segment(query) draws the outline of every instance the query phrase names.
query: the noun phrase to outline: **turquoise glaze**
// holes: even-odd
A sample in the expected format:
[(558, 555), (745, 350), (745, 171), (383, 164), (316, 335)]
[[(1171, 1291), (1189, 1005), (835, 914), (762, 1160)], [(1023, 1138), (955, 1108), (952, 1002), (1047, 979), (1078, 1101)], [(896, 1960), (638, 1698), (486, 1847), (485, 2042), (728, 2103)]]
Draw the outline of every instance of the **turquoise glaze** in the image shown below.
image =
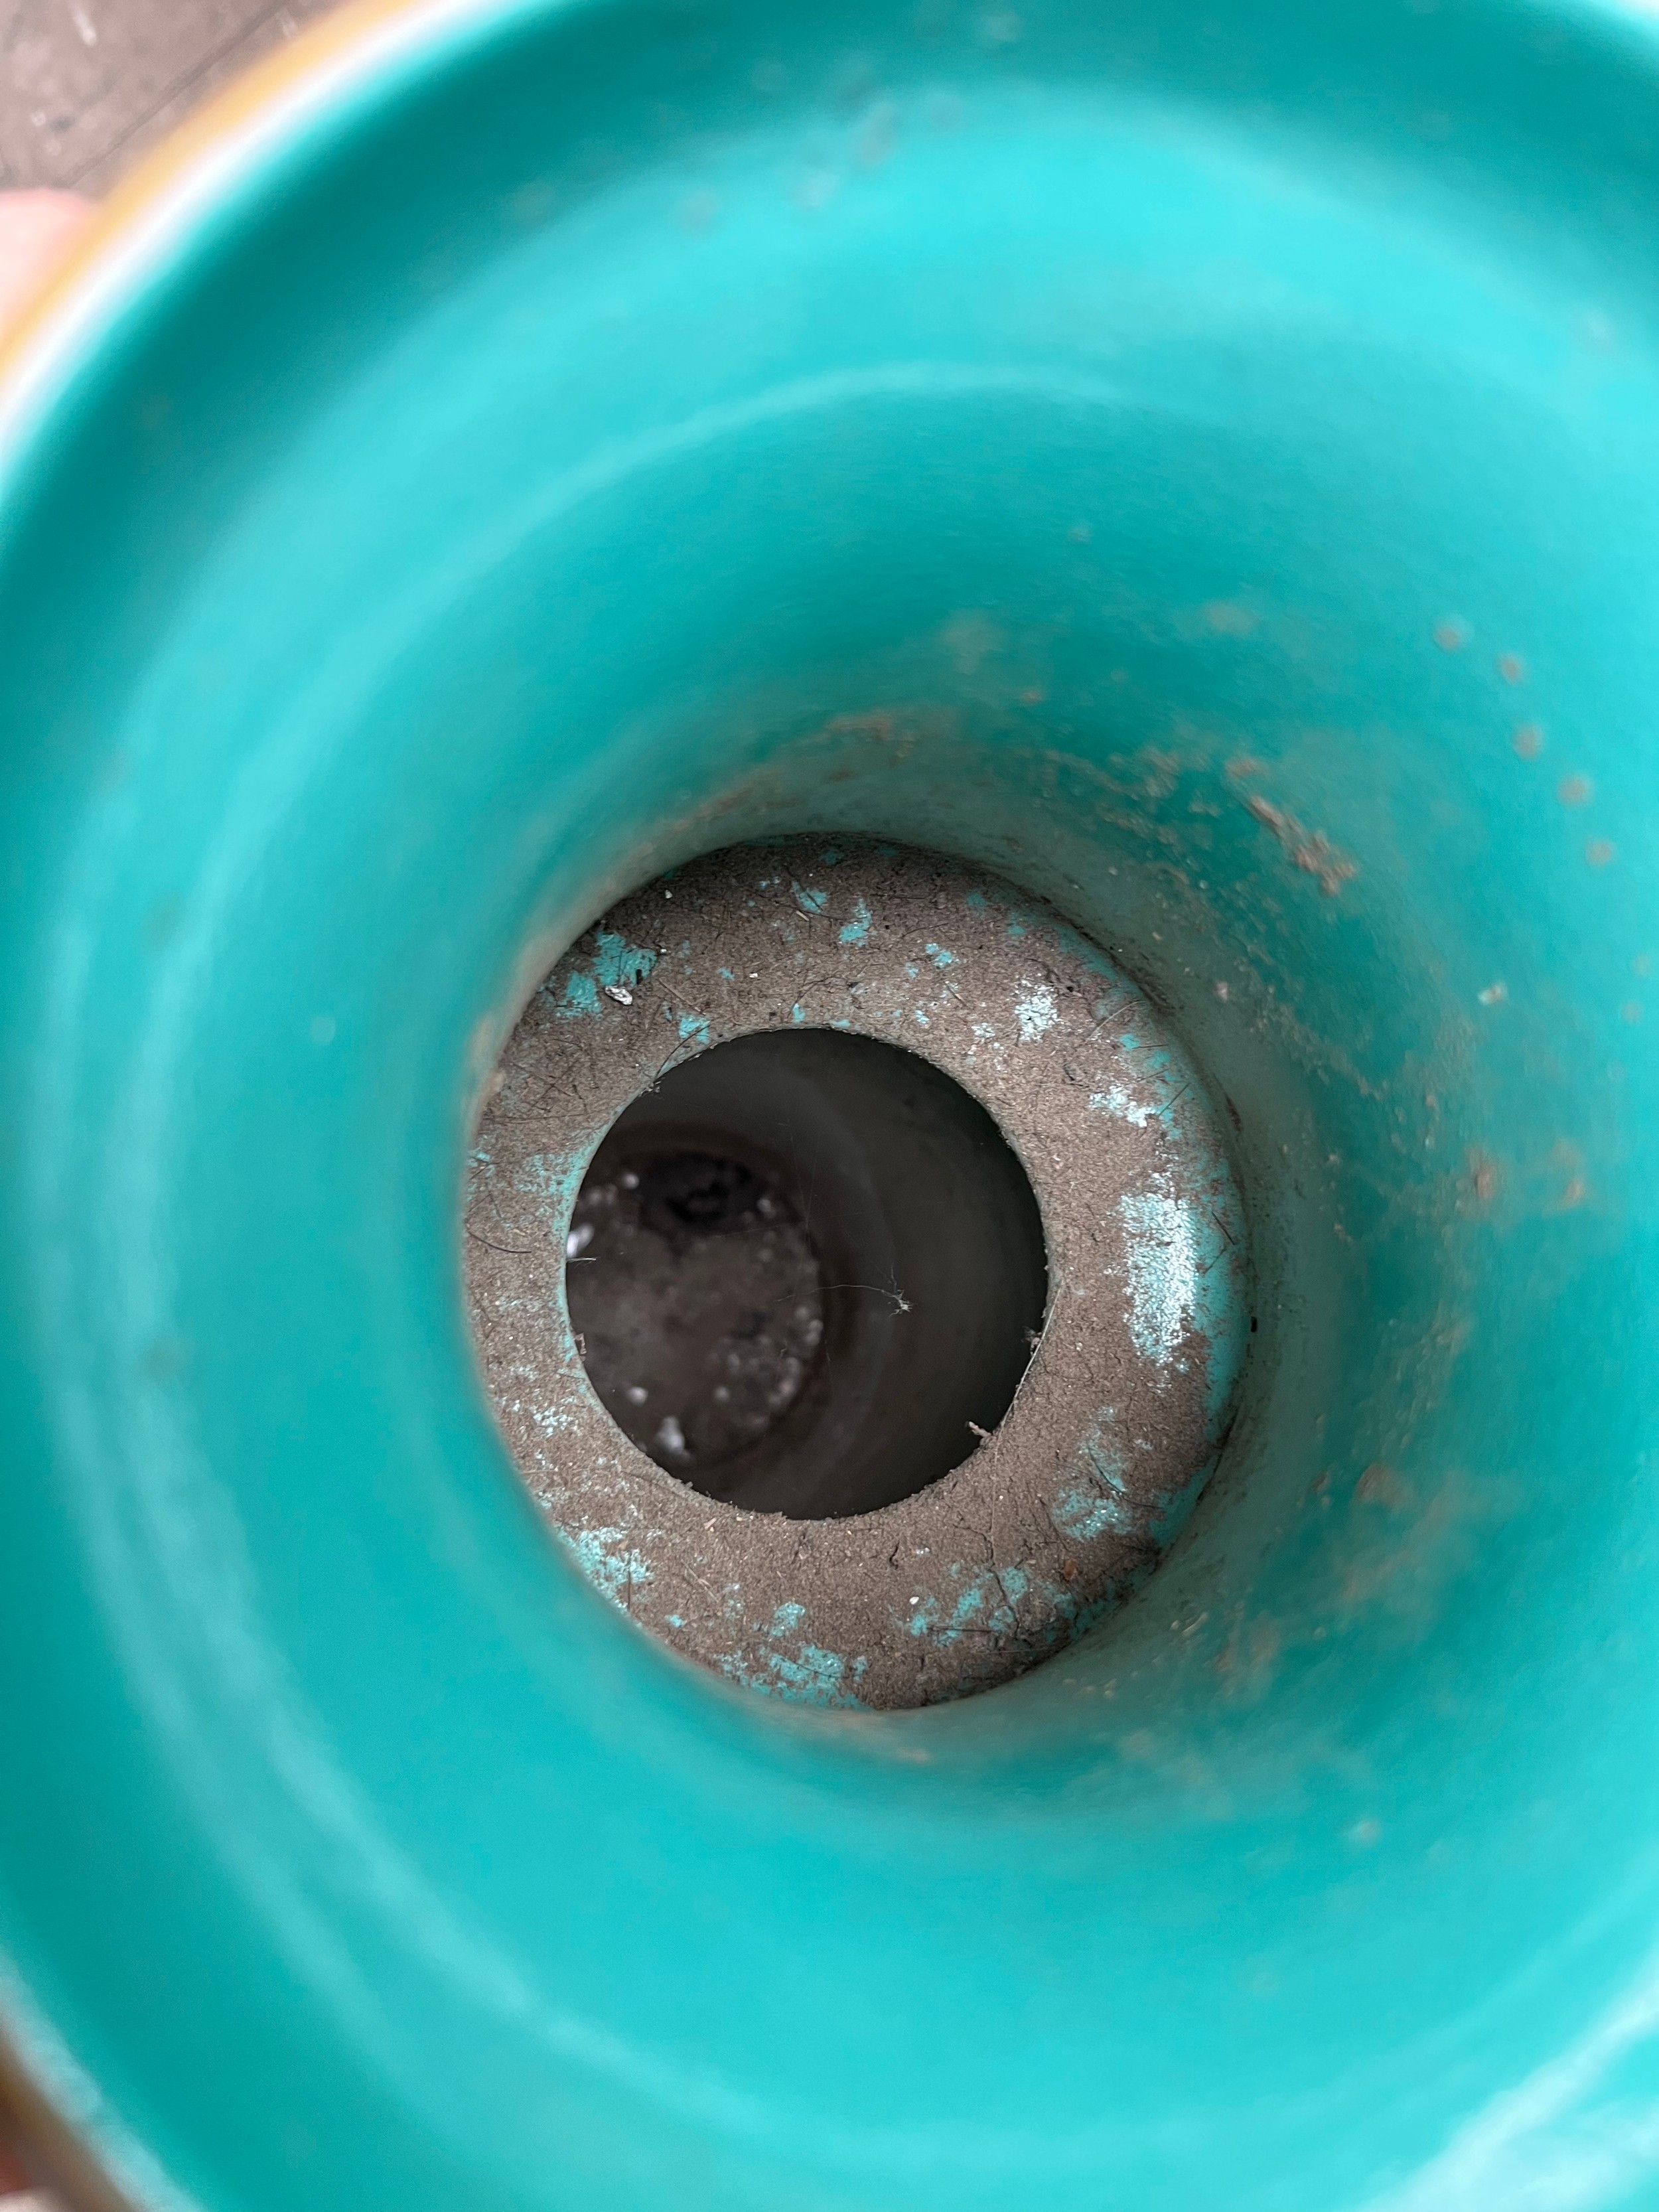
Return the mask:
[[(8, 2026), (36, 2077), (139, 2202), (232, 2212), (1500, 2212), (1659, 2204), (1659, 1604), (1655, 1604), (1659, 1180), (1652, 869), (1659, 788), (1659, 29), (1585, 1), (745, 3), (415, 9), (167, 185), (13, 367), (0, 512), (0, 1281), (3, 1285), (0, 1933)], [(1228, 1456), (1153, 1582), (1061, 1660), (976, 1701), (891, 1718), (789, 1710), (707, 1680), (636, 1638), (559, 1554), (509, 1474), (468, 1364), (455, 1223), (470, 1104), (525, 992), (618, 890), (715, 843), (796, 829), (870, 830), (959, 853), (1052, 900), (1148, 985), (1233, 1116), (1261, 1318)]]

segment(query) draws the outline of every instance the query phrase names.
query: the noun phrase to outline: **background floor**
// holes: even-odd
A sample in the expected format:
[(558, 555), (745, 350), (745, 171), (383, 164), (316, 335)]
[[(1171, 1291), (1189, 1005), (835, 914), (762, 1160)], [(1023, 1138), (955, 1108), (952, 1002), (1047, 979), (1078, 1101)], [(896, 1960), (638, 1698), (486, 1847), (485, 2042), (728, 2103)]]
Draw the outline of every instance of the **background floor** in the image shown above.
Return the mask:
[(199, 102), (254, 59), (293, 36), (305, 22), (325, 12), (325, 0), (0, 0), (0, 187), (50, 185), (99, 194)]

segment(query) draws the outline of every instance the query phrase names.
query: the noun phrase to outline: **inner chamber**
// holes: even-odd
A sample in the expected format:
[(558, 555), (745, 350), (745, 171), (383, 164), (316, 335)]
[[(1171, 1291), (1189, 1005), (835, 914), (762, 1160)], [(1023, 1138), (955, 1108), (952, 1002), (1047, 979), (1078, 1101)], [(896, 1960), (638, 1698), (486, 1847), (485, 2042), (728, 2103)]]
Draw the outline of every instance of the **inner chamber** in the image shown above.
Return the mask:
[(801, 1520), (866, 1513), (921, 1490), (966, 1459), (1007, 1411), (1042, 1326), (1048, 1281), (1042, 1218), (1025, 1172), (991, 1115), (947, 1075), (905, 1049), (826, 1029), (739, 1037), (678, 1066), (617, 1118), (593, 1160), (578, 1200), (567, 1245), (566, 1302), (588, 1377), (613, 1419), (657, 1463), (709, 1497)]

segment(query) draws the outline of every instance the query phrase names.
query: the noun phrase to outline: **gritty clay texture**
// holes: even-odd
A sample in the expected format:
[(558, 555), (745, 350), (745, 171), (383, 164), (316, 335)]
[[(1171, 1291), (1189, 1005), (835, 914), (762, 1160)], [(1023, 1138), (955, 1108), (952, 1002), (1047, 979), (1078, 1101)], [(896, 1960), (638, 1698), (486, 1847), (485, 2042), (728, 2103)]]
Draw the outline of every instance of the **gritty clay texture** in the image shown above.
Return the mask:
[[(1008, 1680), (1066, 1644), (1151, 1572), (1209, 1475), (1224, 1431), (1247, 1327), (1243, 1220), (1212, 1119), (1189, 1066), (1138, 989), (1056, 917), (970, 868), (894, 848), (799, 842), (716, 854), (625, 899), (569, 951), (531, 1001), (505, 1051), (477, 1132), (465, 1203), (466, 1288), (478, 1357), (497, 1420), (520, 1470), (584, 1571), (644, 1629), (738, 1683), (808, 1702), (896, 1709), (962, 1696)], [(605, 1413), (586, 1375), (565, 1306), (566, 1241), (586, 1167), (615, 1117), (678, 1060), (734, 1036), (787, 1024), (857, 1030), (923, 1054), (984, 1103), (1024, 1164), (1041, 1207), (1050, 1271), (1048, 1312), (1019, 1389), (1000, 1425), (951, 1473), (901, 1502), (848, 1517), (802, 1522), (710, 1499), (652, 1462)]]

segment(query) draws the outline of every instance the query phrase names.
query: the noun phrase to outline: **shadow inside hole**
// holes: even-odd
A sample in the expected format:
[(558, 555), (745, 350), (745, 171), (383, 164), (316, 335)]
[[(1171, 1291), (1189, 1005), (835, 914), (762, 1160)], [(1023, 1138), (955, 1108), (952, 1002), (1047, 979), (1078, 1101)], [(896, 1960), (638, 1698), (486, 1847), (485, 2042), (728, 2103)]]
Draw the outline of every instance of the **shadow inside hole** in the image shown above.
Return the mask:
[(916, 1492), (963, 1462), (1008, 1409), (1043, 1322), (1048, 1273), (1041, 1216), (1024, 1170), (989, 1113), (951, 1079), (912, 1052), (828, 1029), (740, 1037), (683, 1064), (619, 1116), (597, 1152), (576, 1204), (568, 1247), (566, 1300), (589, 1378), (613, 1419), (659, 1465), (710, 1497), (803, 1520), (870, 1512)]

